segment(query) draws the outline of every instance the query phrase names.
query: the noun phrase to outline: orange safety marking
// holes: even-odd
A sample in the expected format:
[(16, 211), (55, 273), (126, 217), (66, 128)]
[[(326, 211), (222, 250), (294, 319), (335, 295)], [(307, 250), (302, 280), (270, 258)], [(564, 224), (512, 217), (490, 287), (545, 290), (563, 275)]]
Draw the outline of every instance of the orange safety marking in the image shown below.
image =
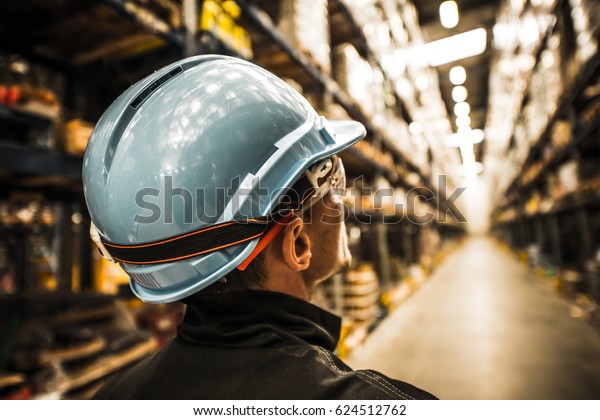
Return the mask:
[(293, 212), (289, 212), (283, 219), (278, 222), (269, 230), (262, 236), (255, 248), (249, 256), (237, 267), (240, 271), (244, 271), (248, 266), (256, 257), (274, 238), (283, 228), (286, 225), (290, 222), (293, 216)]

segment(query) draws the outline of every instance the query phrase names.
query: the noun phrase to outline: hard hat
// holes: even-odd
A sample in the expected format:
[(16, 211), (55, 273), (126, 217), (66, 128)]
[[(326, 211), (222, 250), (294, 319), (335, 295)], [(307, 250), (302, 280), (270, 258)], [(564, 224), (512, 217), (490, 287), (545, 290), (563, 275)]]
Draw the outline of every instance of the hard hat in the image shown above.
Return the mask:
[[(216, 55), (202, 55), (181, 60), (159, 70), (133, 85), (115, 100), (105, 112), (94, 129), (84, 156), (83, 177), (85, 198), (92, 220), (92, 237), (106, 258), (113, 257), (130, 276), (132, 290), (142, 300), (153, 303), (169, 302), (182, 299), (215, 282), (237, 267), (251, 254), (264, 230), (265, 217), (273, 213), (283, 194), (313, 165), (357, 142), (367, 133), (361, 123), (353, 121), (328, 121), (319, 115), (302, 96), (279, 78), (254, 64), (235, 58)], [(237, 227), (248, 225), (245, 235), (239, 236)]]

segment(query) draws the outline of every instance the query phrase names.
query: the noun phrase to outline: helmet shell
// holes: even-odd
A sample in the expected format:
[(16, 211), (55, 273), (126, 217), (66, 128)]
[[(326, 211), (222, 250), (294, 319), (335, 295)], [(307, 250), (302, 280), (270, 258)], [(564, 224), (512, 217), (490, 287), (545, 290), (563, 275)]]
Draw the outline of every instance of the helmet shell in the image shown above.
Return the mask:
[[(252, 63), (226, 56), (205, 55), (185, 59), (163, 68), (130, 87), (106, 111), (93, 131), (84, 157), (83, 176), (85, 198), (92, 219), (103, 240), (122, 245), (144, 244), (176, 236), (224, 221), (267, 215), (271, 212), (285, 188), (290, 187), (301, 174), (315, 162), (349, 146), (364, 136), (364, 127), (356, 122), (333, 123), (333, 136), (324, 134), (322, 121), (312, 107), (301, 95), (280, 79)], [(131, 278), (132, 291), (143, 300), (156, 303), (178, 300), (211, 284), (239, 265), (256, 246), (258, 239), (205, 255), (171, 263), (139, 265), (120, 263)]]

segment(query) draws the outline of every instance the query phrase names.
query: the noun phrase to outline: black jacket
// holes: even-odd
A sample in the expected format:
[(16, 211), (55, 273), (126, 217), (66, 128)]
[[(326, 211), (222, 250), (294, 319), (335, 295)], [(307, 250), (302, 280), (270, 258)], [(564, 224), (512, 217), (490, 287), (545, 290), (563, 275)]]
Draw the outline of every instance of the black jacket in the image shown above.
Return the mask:
[(224, 294), (198, 294), (185, 301), (188, 305), (183, 322), (179, 327), (177, 337), (154, 354), (113, 379), (96, 395), (95, 399), (360, 399), (432, 399), (432, 395), (408, 384), (369, 370), (353, 371), (332, 353), (339, 338), (340, 318), (304, 301), (287, 295), (267, 292), (241, 292)]

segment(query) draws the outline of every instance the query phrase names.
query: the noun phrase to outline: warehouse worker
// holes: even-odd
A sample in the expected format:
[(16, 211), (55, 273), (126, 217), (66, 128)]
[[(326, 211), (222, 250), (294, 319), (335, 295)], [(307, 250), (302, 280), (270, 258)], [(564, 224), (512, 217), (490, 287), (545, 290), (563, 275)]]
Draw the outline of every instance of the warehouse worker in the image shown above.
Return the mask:
[(119, 263), (131, 278), (131, 289), (141, 300), (152, 303), (183, 301), (187, 306), (177, 337), (151, 356), (111, 380), (95, 397), (105, 399), (407, 399), (433, 397), (420, 389), (373, 371), (353, 371), (333, 354), (340, 332), (340, 319), (308, 302), (314, 287), (350, 262), (339, 192), (344, 188), (345, 176), (342, 163), (336, 154), (365, 136), (364, 126), (356, 122), (329, 122), (317, 115), (307, 101), (280, 79), (253, 64), (230, 57), (207, 55), (181, 60), (158, 71), (129, 88), (108, 108), (93, 132), (84, 159), (84, 192), (92, 220), (91, 235), (105, 257)]

